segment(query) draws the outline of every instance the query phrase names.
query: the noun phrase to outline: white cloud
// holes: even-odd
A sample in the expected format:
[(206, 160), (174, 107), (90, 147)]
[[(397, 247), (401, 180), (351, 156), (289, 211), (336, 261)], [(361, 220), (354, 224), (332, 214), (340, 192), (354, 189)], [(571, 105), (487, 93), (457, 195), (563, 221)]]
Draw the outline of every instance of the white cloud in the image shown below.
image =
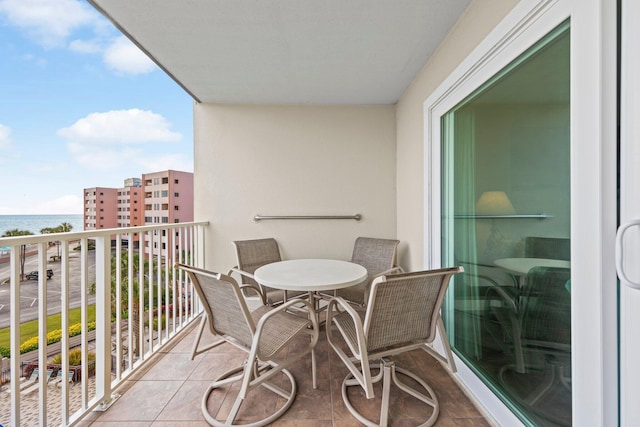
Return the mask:
[(24, 30), (39, 43), (47, 47), (60, 46), (64, 44), (71, 33), (80, 27), (97, 25), (98, 18), (97, 13), (90, 8), (87, 3), (74, 0), (0, 0), (0, 13), (5, 14), (12, 24)]
[(193, 168), (191, 161), (181, 154), (157, 154), (145, 148), (151, 143), (154, 149), (158, 143), (173, 143), (182, 141), (182, 136), (178, 133), (171, 131), (169, 122), (162, 116), (153, 112), (136, 109), (130, 109), (91, 114), (77, 121), (69, 127), (59, 130), (58, 134), (68, 140), (67, 147), (73, 159), (84, 168), (98, 171), (115, 171), (134, 168), (140, 173), (170, 169), (189, 170)]
[(72, 41), (69, 45), (69, 49), (75, 52), (89, 54), (99, 53), (102, 49), (99, 43), (95, 40), (81, 40), (77, 39)]
[(166, 154), (162, 155), (158, 155), (139, 158), (138, 162), (143, 173), (147, 173), (166, 170), (170, 169), (188, 172), (193, 172), (193, 160), (182, 154)]
[[(50, 214), (78, 214), (83, 212), (83, 198), (77, 195), (65, 195), (55, 199), (46, 201), (37, 205), (33, 210), (34, 212)], [(82, 231), (80, 230), (72, 230), (75, 231)]]
[(90, 170), (113, 171), (138, 162), (145, 155), (142, 149), (135, 149), (128, 147), (121, 147), (115, 148), (91, 145), (73, 142), (67, 144), (68, 150), (77, 163)]
[(161, 115), (149, 111), (137, 109), (117, 110), (99, 113), (92, 113), (77, 121), (72, 126), (58, 130), (58, 135), (66, 138), (71, 141), (84, 145), (89, 144), (135, 144), (155, 142), (173, 142), (182, 140), (181, 134), (171, 131), (169, 122)]
[(0, 149), (7, 149), (11, 147), (12, 145), (10, 137), (11, 132), (11, 128), (7, 126), (0, 124)]
[(108, 67), (118, 73), (125, 74), (144, 74), (149, 73), (155, 70), (156, 66), (140, 49), (124, 36), (115, 38), (112, 44), (105, 49), (103, 60)]

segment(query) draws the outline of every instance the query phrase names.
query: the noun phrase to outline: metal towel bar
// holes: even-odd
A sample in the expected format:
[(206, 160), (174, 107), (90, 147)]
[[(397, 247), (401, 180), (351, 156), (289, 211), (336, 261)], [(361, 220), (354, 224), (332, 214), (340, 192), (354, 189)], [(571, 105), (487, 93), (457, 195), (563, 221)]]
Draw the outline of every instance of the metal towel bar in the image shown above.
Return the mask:
[(305, 220), (328, 219), (351, 219), (356, 221), (360, 221), (362, 217), (361, 214), (338, 216), (340, 215), (322, 215), (300, 216), (270, 216), (258, 214), (254, 216), (254, 221), (269, 220)]

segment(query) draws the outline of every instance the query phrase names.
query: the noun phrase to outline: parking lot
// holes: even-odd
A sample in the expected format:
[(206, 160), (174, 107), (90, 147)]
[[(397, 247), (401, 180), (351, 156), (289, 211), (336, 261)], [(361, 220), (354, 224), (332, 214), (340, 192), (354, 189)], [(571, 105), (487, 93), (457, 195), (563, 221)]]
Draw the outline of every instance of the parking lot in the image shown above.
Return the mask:
[[(50, 256), (57, 255), (57, 251), (54, 247), (49, 249), (48, 258), (49, 262), (47, 268), (53, 270), (53, 276), (47, 280), (47, 311), (48, 315), (59, 313), (61, 309), (61, 284), (60, 267), (62, 263), (58, 260), (52, 262)], [(38, 306), (39, 302), (38, 287), (38, 280), (25, 280), (20, 285), (20, 319), (21, 323), (38, 318)], [(10, 274), (8, 262), (2, 262), (0, 266), (0, 329), (10, 327), (10, 314), (11, 308), (9, 279)], [(81, 298), (80, 252), (71, 251), (69, 258), (69, 302), (70, 308), (76, 308), (80, 306)], [(88, 258), (89, 284), (95, 282), (95, 253), (90, 250)], [(39, 268), (36, 254), (27, 257), (25, 264), (25, 275), (31, 271)], [(89, 295), (90, 304), (95, 302), (95, 295)]]

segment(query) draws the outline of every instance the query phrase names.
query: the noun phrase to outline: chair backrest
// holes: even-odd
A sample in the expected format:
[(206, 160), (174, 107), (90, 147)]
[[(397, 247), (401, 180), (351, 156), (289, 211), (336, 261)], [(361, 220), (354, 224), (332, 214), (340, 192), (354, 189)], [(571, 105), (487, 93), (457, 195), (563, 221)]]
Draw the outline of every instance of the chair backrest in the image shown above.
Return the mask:
[(567, 268), (533, 267), (526, 276), (524, 307), (522, 314), (522, 338), (530, 342), (535, 341), (538, 345), (556, 348), (568, 348), (571, 344), (571, 296), (567, 284), (571, 277), (571, 270)]
[[(233, 242), (236, 248), (238, 268), (248, 273), (253, 274), (257, 268), (270, 263), (281, 261), (281, 258), (278, 243), (274, 238), (261, 239), (238, 241)], [(242, 283), (248, 284), (257, 285), (257, 281), (242, 275)]]
[(241, 293), (240, 288), (233, 278), (225, 275), (184, 265), (178, 265), (179, 268), (187, 272), (206, 313), (211, 332), (215, 335), (231, 337), (241, 344), (249, 348), (251, 347), (255, 328), (250, 312)]
[(363, 237), (358, 237), (355, 242), (353, 251), (351, 261), (360, 265), (366, 268), (370, 278), (392, 268), (396, 265), (396, 254), (399, 241), (397, 240)]
[(431, 343), (435, 338), (437, 323), (442, 303), (449, 283), (452, 276), (463, 271), (462, 267), (448, 268), (387, 276), (383, 276), (375, 280), (372, 285), (368, 302), (364, 325), (364, 331), (367, 337), (367, 347), (370, 352), (380, 348), (406, 343), (419, 342)]
[(570, 261), (571, 256), (570, 245), (570, 238), (538, 237), (529, 236), (525, 238), (525, 257), (532, 258), (540, 258), (566, 260)]

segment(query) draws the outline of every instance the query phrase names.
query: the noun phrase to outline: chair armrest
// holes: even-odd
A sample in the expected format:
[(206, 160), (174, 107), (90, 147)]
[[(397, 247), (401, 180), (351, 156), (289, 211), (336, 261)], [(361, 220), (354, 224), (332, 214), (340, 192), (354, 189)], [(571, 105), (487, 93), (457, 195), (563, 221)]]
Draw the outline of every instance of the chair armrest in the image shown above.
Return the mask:
[(328, 301), (326, 320), (327, 336), (330, 343), (335, 348), (330, 336), (333, 319), (336, 313), (343, 312), (347, 312), (354, 323), (356, 334), (356, 343), (359, 348), (354, 348), (349, 340), (345, 340), (355, 358), (361, 360), (364, 353), (366, 353), (366, 343), (363, 325), (360, 317), (355, 309), (341, 297), (333, 297)]
[[(257, 324), (252, 345), (252, 348), (258, 351), (258, 345), (260, 341), (264, 327), (270, 321), (272, 317), (284, 312), (289, 308), (295, 304), (303, 304), (307, 309), (309, 313), (309, 320), (312, 326), (312, 330), (309, 332), (312, 336), (311, 342), (308, 348), (310, 350), (314, 348), (318, 340), (319, 334), (318, 318), (313, 306), (309, 301), (297, 298), (298, 299), (292, 299), (272, 309), (260, 317), (260, 318)], [(289, 313), (290, 316), (296, 316), (293, 314)]]
[(394, 267), (379, 273), (374, 276), (374, 277), (378, 277), (384, 275), (386, 275), (385, 276), (393, 273), (396, 274), (404, 273), (404, 271), (401, 266), (398, 266)]
[[(239, 286), (241, 290), (245, 296), (249, 296), (247, 291), (251, 290), (257, 293), (260, 297), (263, 305), (267, 305), (267, 298), (264, 291), (260, 285), (248, 284), (243, 284)], [(235, 266), (230, 268), (227, 275), (231, 276), (232, 273), (237, 273), (241, 275), (253, 279), (255, 282), (255, 277), (251, 274), (240, 269)]]
[(255, 280), (255, 278), (253, 274), (243, 271), (236, 267), (234, 267), (229, 270), (229, 274), (233, 273), (231, 272), (237, 273), (241, 275), (252, 279)]
[(496, 284), (491, 284), (487, 292), (486, 296), (489, 297), (492, 291), (499, 296), (501, 300), (509, 306), (515, 312), (513, 313), (518, 313), (519, 308), (518, 307), (517, 299), (517, 295), (512, 295), (500, 286)]
[(258, 295), (261, 299), (262, 305), (267, 305), (266, 301), (266, 297), (262, 291), (259, 286), (254, 285), (250, 284), (246, 284), (244, 285), (240, 285), (239, 287), (241, 291), (242, 291), (244, 295), (248, 296), (246, 291), (251, 290), (258, 294)]

